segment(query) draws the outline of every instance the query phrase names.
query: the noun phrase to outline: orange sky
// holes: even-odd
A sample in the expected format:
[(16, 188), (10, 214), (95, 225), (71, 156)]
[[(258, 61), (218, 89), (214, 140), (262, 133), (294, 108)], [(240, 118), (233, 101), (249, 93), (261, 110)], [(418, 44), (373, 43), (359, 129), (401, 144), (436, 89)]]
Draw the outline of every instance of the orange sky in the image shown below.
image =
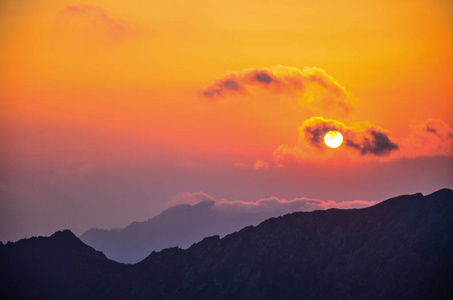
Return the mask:
[[(436, 156), (446, 158), (451, 166), (453, 143), (449, 133), (453, 124), (453, 79), (449, 71), (453, 68), (453, 5), (447, 0), (425, 1), (297, 1), (134, 1), (92, 1), (88, 4), (62, 0), (32, 1), (3, 1), (0, 5), (0, 32), (3, 38), (0, 53), (0, 85), (2, 134), (5, 142), (2, 152), (4, 171), (1, 188), (9, 202), (32, 201), (13, 193), (32, 174), (61, 174), (74, 173), (82, 177), (103, 167), (124, 168), (134, 166), (169, 169), (177, 167), (209, 168), (234, 172), (259, 166), (260, 172), (282, 172), (281, 167), (304, 169), (313, 164), (325, 171), (341, 162), (361, 164), (370, 161), (385, 163)], [(303, 123), (317, 116), (341, 122), (349, 131), (351, 140), (363, 148), (343, 147), (332, 155), (306, 144)], [(282, 67), (308, 73), (319, 67), (332, 82), (328, 86), (342, 86), (353, 109), (340, 115), (324, 107), (318, 97), (333, 97), (306, 75), (297, 75), (304, 88), (282, 86)], [(376, 128), (399, 147), (386, 153), (364, 155), (363, 143)], [(215, 99), (203, 96), (203, 92), (232, 77), (241, 84), (241, 92), (226, 94)], [(257, 84), (250, 76), (263, 70), (276, 78), (274, 87)], [(304, 102), (305, 85), (314, 89), (315, 104)], [(185, 190), (168, 190), (164, 195), (201, 191), (185, 184)], [(165, 199), (149, 207), (153, 213), (166, 206)], [(318, 197), (315, 191), (308, 195), (293, 191), (292, 197)], [(143, 218), (138, 209), (125, 219)], [(281, 174), (290, 181), (295, 180), (293, 171)], [(251, 196), (238, 190), (237, 200)], [(99, 225), (114, 226), (113, 218)], [(220, 180), (213, 185), (222, 190)], [(219, 192), (218, 199), (227, 197)], [(280, 196), (263, 194), (259, 197)]]

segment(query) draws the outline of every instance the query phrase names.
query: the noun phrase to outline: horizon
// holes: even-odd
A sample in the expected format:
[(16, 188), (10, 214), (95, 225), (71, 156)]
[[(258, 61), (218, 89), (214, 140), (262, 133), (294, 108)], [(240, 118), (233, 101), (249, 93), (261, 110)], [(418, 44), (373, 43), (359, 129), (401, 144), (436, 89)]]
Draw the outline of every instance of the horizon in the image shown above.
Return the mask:
[[(276, 215), (272, 216), (261, 221), (254, 225), (247, 225), (246, 227), (250, 226), (255, 227), (269, 219), (283, 216), (299, 212), (308, 212), (323, 211), (333, 209), (341, 210), (364, 209), (372, 207), (386, 201), (405, 196), (414, 196), (419, 194), (425, 197), (439, 192), (445, 190), (453, 191), (453, 189), (447, 188), (441, 188), (441, 189), (425, 194), (420, 192), (409, 194), (396, 195), (387, 199), (375, 202), (369, 202), (361, 201), (358, 203), (354, 201), (345, 201), (347, 204), (341, 207), (333, 203), (316, 199), (303, 199), (304, 200), (315, 200), (320, 201), (317, 205), (309, 208), (305, 207), (299, 210), (293, 208), (287, 209), (280, 207), (274, 210), (267, 211)], [(40, 235), (21, 238), (13, 241), (0, 241), (4, 244), (17, 242), (21, 240), (28, 239), (34, 237), (49, 237), (59, 232), (68, 231), (75, 235), (79, 239), (84, 235), (92, 230), (109, 231), (113, 231), (118, 232), (122, 231), (131, 225), (144, 224), (160, 216), (165, 212), (171, 211), (171, 209), (178, 207), (189, 207), (193, 208), (198, 206), (203, 203), (210, 203), (214, 204), (211, 208), (217, 204), (233, 204), (237, 204), (234, 202), (226, 202), (213, 199), (202, 199), (198, 202), (192, 203), (182, 203), (176, 204), (165, 209), (149, 219), (141, 221), (134, 221), (121, 228), (98, 228), (94, 227), (90, 228), (81, 234), (77, 235), (69, 228), (61, 228), (50, 234), (45, 236)], [(236, 208), (236, 214), (245, 214), (248, 212)], [(259, 207), (253, 213), (263, 212), (267, 210)], [(219, 212), (227, 215), (231, 214), (227, 209)], [(296, 202), (302, 199), (295, 199), (294, 199), (289, 202)], [(220, 233), (219, 235), (221, 240), (225, 235)], [(225, 234), (228, 235), (238, 231), (232, 231)], [(176, 246), (176, 247), (186, 249), (187, 247)], [(212, 235), (208, 235), (199, 240), (200, 241), (205, 238)], [(246, 205), (251, 203), (244, 202), (242, 204)], [(269, 200), (267, 199), (261, 199), (257, 202), (264, 200)], [(245, 228), (241, 227), (238, 230)]]

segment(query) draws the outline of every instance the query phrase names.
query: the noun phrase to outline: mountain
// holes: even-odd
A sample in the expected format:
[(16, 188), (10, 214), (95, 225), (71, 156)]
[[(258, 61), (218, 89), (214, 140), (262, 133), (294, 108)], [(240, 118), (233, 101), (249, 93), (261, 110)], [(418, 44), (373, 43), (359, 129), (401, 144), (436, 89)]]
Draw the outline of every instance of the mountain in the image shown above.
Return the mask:
[(108, 260), (105, 255), (84, 244), (69, 230), (56, 232), (51, 237), (36, 237), (21, 240), (15, 243), (10, 242), (0, 247), (0, 299), (90, 299), (98, 288), (102, 291), (102, 296), (110, 296), (110, 284), (120, 284), (123, 277), (127, 270), (124, 265)]
[(119, 262), (128, 263), (136, 263), (142, 260), (153, 251), (159, 251), (165, 248), (174, 247), (188, 248), (196, 242), (207, 236), (218, 235), (222, 237), (249, 225), (256, 225), (268, 218), (282, 215), (291, 211), (280, 209), (270, 211), (226, 213), (214, 208), (215, 201), (206, 200), (194, 205), (184, 204), (171, 207), (155, 217), (144, 222), (135, 222), (123, 229), (116, 230), (90, 229), (79, 237), (85, 243), (104, 253), (109, 258)]
[(187, 249), (171, 248), (151, 253), (146, 259), (134, 265), (121, 264), (108, 259), (101, 253), (83, 243), (69, 231), (58, 232), (50, 237), (32, 238), (0, 246), (0, 299), (264, 299), (450, 299), (453, 290), (453, 191), (445, 189), (426, 196), (420, 194), (401, 196), (387, 200), (369, 208), (345, 210), (331, 209), (324, 211), (300, 212), (269, 219), (254, 227), (250, 226), (221, 239), (217, 236), (206, 238)]

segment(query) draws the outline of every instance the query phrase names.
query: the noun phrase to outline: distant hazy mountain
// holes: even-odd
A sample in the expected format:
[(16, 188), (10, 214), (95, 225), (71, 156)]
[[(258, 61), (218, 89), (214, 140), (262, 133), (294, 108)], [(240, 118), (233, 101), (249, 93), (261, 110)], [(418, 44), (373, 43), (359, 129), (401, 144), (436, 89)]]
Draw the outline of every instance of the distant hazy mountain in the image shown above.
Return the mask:
[(268, 218), (282, 215), (291, 211), (280, 209), (275, 209), (268, 211), (243, 212), (237, 211), (229, 214), (214, 208), (215, 201), (206, 200), (194, 205), (184, 204), (171, 207), (155, 217), (144, 222), (135, 222), (123, 229), (115, 230), (90, 229), (79, 237), (85, 243), (104, 253), (108, 258), (125, 263), (136, 263), (142, 260), (153, 251), (159, 251), (165, 248), (176, 247), (187, 248), (204, 237), (214, 235), (224, 236), (249, 225), (256, 225)]
[(69, 231), (58, 232), (47, 238), (32, 238), (4, 245), (0, 243), (0, 299), (254, 299), (451, 299), (453, 292), (453, 191), (444, 189), (427, 196), (418, 194), (393, 198), (369, 208), (346, 210), (332, 209), (325, 211), (299, 212), (267, 220), (255, 227), (250, 226), (221, 239), (217, 236), (207, 238), (185, 250), (174, 248), (152, 253), (144, 260), (134, 265), (120, 264), (106, 258), (103, 254), (84, 244)]

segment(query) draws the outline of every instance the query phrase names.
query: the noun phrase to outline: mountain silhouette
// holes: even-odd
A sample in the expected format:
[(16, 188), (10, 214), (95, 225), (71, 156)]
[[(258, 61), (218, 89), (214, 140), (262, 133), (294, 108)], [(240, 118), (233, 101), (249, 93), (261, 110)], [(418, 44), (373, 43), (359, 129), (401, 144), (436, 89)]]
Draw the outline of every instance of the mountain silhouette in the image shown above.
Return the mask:
[(222, 237), (249, 225), (256, 225), (268, 218), (282, 215), (291, 211), (283, 209), (275, 209), (271, 211), (249, 212), (238, 212), (227, 214), (221, 211), (214, 209), (215, 201), (206, 200), (194, 205), (183, 204), (171, 207), (155, 217), (144, 222), (135, 222), (124, 228), (115, 230), (90, 229), (79, 237), (85, 243), (104, 253), (109, 258), (119, 262), (128, 263), (136, 263), (142, 260), (153, 251), (159, 251), (165, 248), (174, 247), (188, 248), (196, 242), (207, 236), (218, 235)]
[(426, 196), (419, 194), (401, 196), (387, 200), (369, 208), (344, 210), (330, 209), (325, 211), (299, 212), (267, 220), (255, 227), (250, 226), (221, 239), (217, 236), (208, 237), (186, 249), (172, 248), (152, 253), (142, 261), (133, 265), (118, 263), (107, 258), (101, 253), (86, 245), (69, 231), (56, 232), (53, 236), (25, 239), (14, 243), (0, 244), (0, 299), (7, 299), (369, 299), (450, 299), (453, 290), (453, 190), (444, 189)]

